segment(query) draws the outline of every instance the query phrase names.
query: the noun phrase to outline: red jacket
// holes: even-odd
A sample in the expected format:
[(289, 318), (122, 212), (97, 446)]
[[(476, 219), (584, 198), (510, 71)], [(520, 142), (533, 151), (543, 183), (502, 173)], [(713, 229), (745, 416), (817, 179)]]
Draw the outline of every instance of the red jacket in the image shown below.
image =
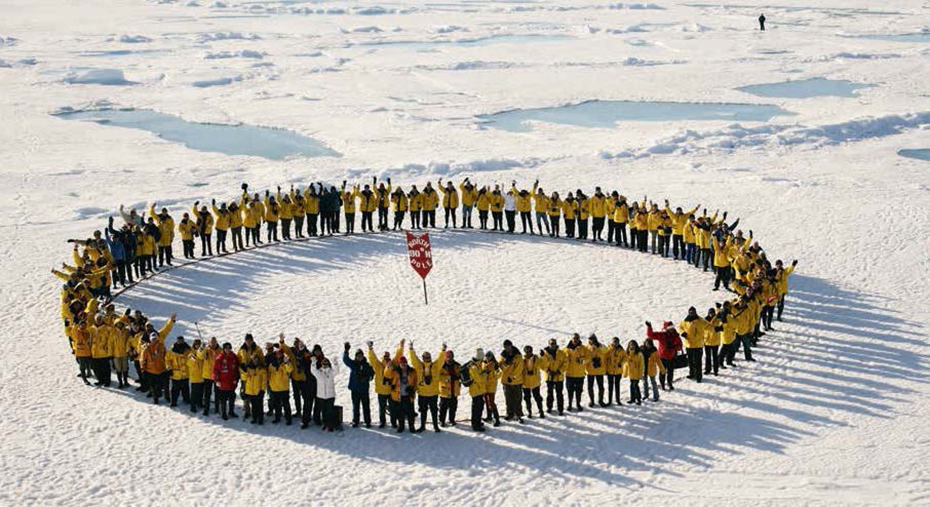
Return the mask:
[(672, 327), (665, 331), (657, 332), (652, 330), (651, 328), (647, 328), (647, 337), (653, 340), (657, 347), (659, 356), (662, 359), (669, 360), (673, 359), (677, 351), (682, 350), (682, 342), (676, 330)]
[(237, 355), (231, 352), (222, 352), (215, 360), (213, 370), (214, 381), (218, 389), (228, 391), (236, 390), (239, 373), (239, 361)]

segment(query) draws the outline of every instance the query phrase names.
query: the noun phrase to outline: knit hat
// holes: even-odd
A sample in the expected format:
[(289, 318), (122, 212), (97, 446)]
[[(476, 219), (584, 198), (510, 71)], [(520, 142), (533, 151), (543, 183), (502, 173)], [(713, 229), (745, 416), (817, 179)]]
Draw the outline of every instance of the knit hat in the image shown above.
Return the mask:
[(476, 351), (474, 359), (479, 361), (483, 359), (484, 357), (484, 352), (482, 348), (477, 348)]

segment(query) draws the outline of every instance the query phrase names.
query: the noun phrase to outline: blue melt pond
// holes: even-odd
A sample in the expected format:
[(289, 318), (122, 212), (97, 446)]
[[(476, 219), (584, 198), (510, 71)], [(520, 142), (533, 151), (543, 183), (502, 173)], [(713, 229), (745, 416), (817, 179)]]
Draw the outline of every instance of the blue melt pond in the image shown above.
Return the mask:
[(925, 161), (930, 161), (930, 149), (903, 149), (896, 152), (901, 156), (914, 159)]
[(777, 98), (794, 98), (798, 99), (828, 96), (839, 97), (857, 97), (857, 90), (869, 88), (873, 85), (855, 83), (847, 80), (834, 80), (823, 78), (811, 78), (809, 79), (776, 83), (750, 85), (736, 88), (736, 90), (762, 97)]
[(641, 101), (609, 101), (594, 100), (576, 104), (545, 108), (529, 109), (518, 109), (491, 114), (477, 116), (481, 121), (479, 128), (489, 127), (514, 132), (528, 132), (533, 128), (525, 122), (537, 121), (591, 128), (614, 128), (619, 121), (678, 121), (682, 120), (705, 121), (766, 121), (776, 116), (790, 116), (795, 114), (773, 105), (761, 105), (726, 103), (645, 102)]
[(289, 130), (245, 125), (227, 125), (189, 122), (177, 117), (149, 110), (139, 109), (109, 109), (105, 110), (62, 112), (55, 115), (66, 120), (77, 120), (94, 122), (98, 124), (144, 130), (153, 133), (166, 140), (181, 143), (194, 150), (237, 155), (257, 156), (271, 160), (283, 160), (290, 157), (338, 157), (342, 154), (328, 148), (322, 143)]

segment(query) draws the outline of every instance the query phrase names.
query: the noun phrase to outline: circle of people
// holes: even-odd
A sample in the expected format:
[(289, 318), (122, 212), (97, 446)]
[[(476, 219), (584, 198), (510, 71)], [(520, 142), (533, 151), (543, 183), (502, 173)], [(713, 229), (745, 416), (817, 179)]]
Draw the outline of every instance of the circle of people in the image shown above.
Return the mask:
[[(677, 327), (667, 320), (658, 331), (647, 321), (644, 344), (631, 339), (624, 348), (617, 336), (605, 344), (595, 335), (574, 334), (563, 348), (554, 337), (538, 353), (529, 344), (520, 349), (507, 339), (499, 355), (480, 349), (462, 364), (444, 344), (434, 357), (428, 350), (418, 354), (411, 341), (405, 357), (403, 339), (393, 353), (376, 354), (372, 341), (352, 354), (347, 341), (341, 362), (349, 371), (353, 426), (371, 427), (370, 389), (373, 382), (381, 427), (423, 432), (429, 415), (434, 431), (455, 424), (459, 395), (464, 388), (471, 398), (471, 428), (483, 433), (486, 422), (501, 425), (495, 397), (499, 383), (503, 388), (506, 420), (524, 423), (524, 416), (558, 414), (568, 411), (582, 411), (582, 395), (587, 380), (588, 408), (621, 405), (621, 378), (629, 379), (627, 404), (641, 405), (644, 398), (658, 403), (661, 391), (674, 390), (674, 369), (688, 368), (688, 378), (700, 383), (705, 375), (736, 366), (735, 356), (742, 346), (745, 361), (754, 361), (751, 350), (782, 316), (790, 276), (798, 262), (772, 264), (757, 242), (736, 230), (739, 220), (726, 224), (727, 212), (697, 215), (698, 205), (687, 211), (647, 200), (630, 202), (616, 191), (605, 193), (598, 186), (590, 197), (579, 189), (562, 199), (558, 192), (547, 193), (535, 182), (530, 190), (518, 188), (515, 180), (506, 192), (498, 184), (479, 187), (466, 178), (456, 187), (451, 181), (407, 190), (373, 179), (371, 184), (331, 187), (319, 183), (283, 192), (250, 193), (246, 183), (239, 199), (206, 206), (196, 201), (177, 223), (167, 210), (152, 203), (146, 214), (119, 206), (123, 224), (116, 229), (112, 215), (103, 231), (85, 239), (71, 239), (73, 263), (51, 271), (62, 280), (61, 313), (65, 333), (84, 384), (110, 388), (114, 371), (120, 388), (129, 387), (129, 364), (134, 364), (139, 391), (158, 404), (163, 395), (172, 408), (183, 402), (192, 412), (237, 419), (235, 404), (237, 389), (243, 403), (243, 420), (264, 424), (266, 393), (273, 424), (299, 417), (302, 429), (314, 424), (329, 432), (342, 426), (341, 407), (335, 405), (338, 362), (326, 357), (321, 347), (296, 338), (288, 345), (283, 335), (261, 348), (250, 333), (235, 353), (230, 342), (176, 337), (169, 350), (165, 344), (177, 319), (175, 313), (158, 330), (140, 310), (117, 313), (110, 289), (130, 286), (173, 264), (173, 243), (179, 235), (185, 259), (195, 259), (195, 238), (200, 238), (201, 258), (227, 254), (228, 237), (234, 252), (262, 245), (261, 225), (265, 225), (267, 243), (283, 241), (341, 233), (340, 209), (347, 235), (355, 233), (356, 213), (361, 213), (361, 232), (374, 232), (373, 215), (378, 214), (378, 231), (389, 231), (388, 218), (393, 211), (393, 230), (403, 230), (408, 213), (412, 229), (435, 228), (436, 208), (443, 207), (446, 228), (473, 229), (472, 216), (477, 209), (480, 230), (516, 234), (517, 214), (524, 234), (546, 235), (569, 238), (599, 242), (683, 261), (715, 274), (714, 289), (731, 291), (734, 296), (709, 308), (702, 317), (693, 306)], [(546, 384), (545, 411), (540, 390)]]

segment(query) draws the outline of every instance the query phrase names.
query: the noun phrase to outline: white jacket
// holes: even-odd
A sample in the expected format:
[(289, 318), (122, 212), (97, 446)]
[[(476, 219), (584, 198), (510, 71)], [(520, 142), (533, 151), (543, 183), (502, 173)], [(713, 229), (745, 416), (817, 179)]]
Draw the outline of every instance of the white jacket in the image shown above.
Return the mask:
[(506, 211), (516, 211), (516, 199), (514, 195), (507, 191), (504, 196), (504, 202), (505, 200), (504, 209)]
[(317, 381), (316, 397), (323, 399), (328, 399), (335, 398), (335, 378), (339, 372), (337, 364), (333, 363), (331, 368), (327, 369), (321, 368), (314, 362), (312, 366), (312, 373)]

